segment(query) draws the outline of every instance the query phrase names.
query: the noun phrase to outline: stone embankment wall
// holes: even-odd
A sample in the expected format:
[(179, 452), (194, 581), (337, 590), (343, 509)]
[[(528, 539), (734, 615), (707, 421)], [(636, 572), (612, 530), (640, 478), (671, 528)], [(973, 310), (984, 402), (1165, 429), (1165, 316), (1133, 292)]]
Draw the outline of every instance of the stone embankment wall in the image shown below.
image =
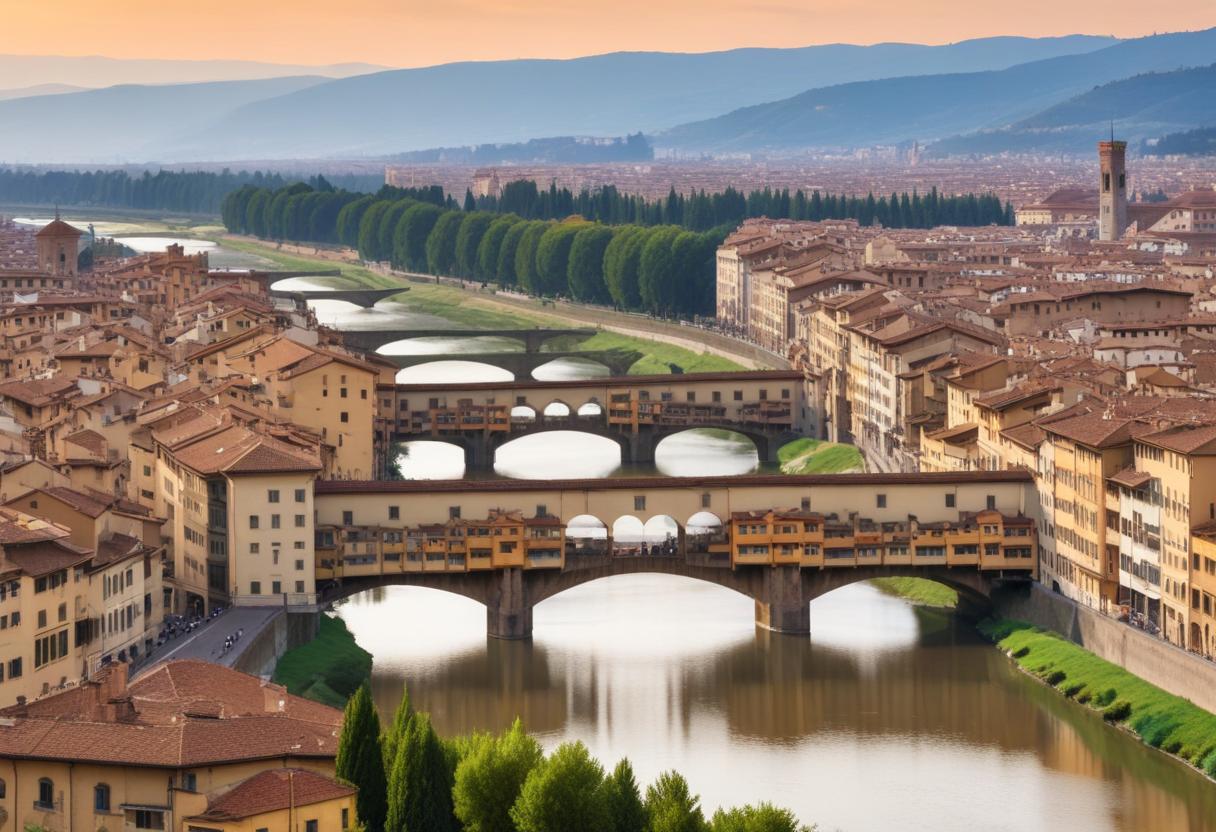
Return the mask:
[(1197, 656), (1090, 608), (1083, 606), (1036, 583), (1026, 589), (1001, 593), (994, 596), (995, 611), (1004, 618), (1025, 621), (1063, 636), (1103, 659), (1122, 667), (1131, 673), (1210, 712), (1216, 713), (1216, 663)]
[(248, 644), (233, 663), (235, 669), (253, 675), (267, 677), (272, 676), (279, 658), (290, 649), (311, 640), (316, 635), (318, 623), (318, 613), (291, 613), (284, 611), (276, 615), (249, 640)]

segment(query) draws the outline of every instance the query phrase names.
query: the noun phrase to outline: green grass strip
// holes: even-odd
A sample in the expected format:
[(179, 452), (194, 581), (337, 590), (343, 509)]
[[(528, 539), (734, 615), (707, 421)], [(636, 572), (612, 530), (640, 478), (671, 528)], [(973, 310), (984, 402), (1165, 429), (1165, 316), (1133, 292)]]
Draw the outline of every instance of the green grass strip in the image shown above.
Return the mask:
[(1170, 694), (1121, 668), (1056, 635), (1023, 622), (1001, 619), (981, 622), (980, 631), (1008, 653), (1021, 668), (1080, 703), (1099, 711), (1108, 722), (1124, 725), (1144, 742), (1178, 757), (1216, 779), (1216, 716), (1177, 696)]
[(312, 641), (289, 650), (280, 658), (273, 675), (273, 681), (286, 687), (289, 693), (302, 696), (339, 708), (344, 707), (346, 701), (370, 675), (372, 666), (372, 655), (359, 646), (341, 618), (321, 614), (318, 634)]
[(870, 583), (886, 594), (898, 597), (921, 606), (954, 609), (958, 602), (958, 594), (956, 590), (935, 581), (913, 577), (873, 578)]

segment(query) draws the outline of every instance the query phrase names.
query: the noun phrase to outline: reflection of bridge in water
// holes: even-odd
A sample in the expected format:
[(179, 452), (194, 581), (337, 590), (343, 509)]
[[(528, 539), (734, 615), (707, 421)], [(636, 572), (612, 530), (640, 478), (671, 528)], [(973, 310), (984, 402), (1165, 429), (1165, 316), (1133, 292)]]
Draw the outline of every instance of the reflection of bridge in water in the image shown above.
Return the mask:
[(395, 441), (436, 440), (462, 447), (468, 468), (491, 468), (497, 448), (521, 436), (555, 430), (573, 430), (605, 437), (619, 444), (624, 462), (653, 463), (655, 448), (665, 437), (694, 428), (718, 428), (742, 434), (753, 442), (762, 461), (775, 462), (780, 445), (802, 435), (810, 421), (803, 375), (789, 371), (751, 371), (747, 372), (615, 377), (557, 381), (526, 381), (449, 384), (378, 384), (378, 425), (385, 449)]
[[(961, 474), (782, 476), (592, 480), (537, 482), (515, 480), (370, 482), (324, 481), (316, 483), (316, 579), (333, 599), (391, 583), (427, 586), (472, 598), (486, 605), (488, 633), (505, 639), (530, 637), (534, 604), (576, 586), (613, 575), (653, 572), (688, 577), (721, 585), (754, 599), (757, 624), (777, 632), (809, 632), (809, 601), (842, 585), (875, 577), (915, 575), (958, 588), (964, 604), (985, 605), (995, 583), (1032, 578), (1037, 561), (1035, 525), (1025, 513), (1036, 509), (1032, 479), (1026, 472), (970, 472)], [(617, 517), (664, 517), (676, 528), (675, 546), (656, 554), (624, 556), (613, 540)], [(593, 517), (605, 530), (603, 540), (574, 542), (569, 520)], [(689, 536), (687, 517), (716, 517), (718, 530)]]

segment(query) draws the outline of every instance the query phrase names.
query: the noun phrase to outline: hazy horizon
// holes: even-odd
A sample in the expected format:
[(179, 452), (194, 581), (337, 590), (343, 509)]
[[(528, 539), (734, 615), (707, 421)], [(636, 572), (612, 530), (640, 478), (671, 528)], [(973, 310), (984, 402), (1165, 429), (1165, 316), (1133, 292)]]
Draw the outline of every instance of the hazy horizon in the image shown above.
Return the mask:
[(1150, 22), (1140, 3), (1129, 0), (1079, 0), (1065, 5), (1051, 0), (1026, 0), (1012, 16), (1004, 2), (976, 0), (960, 14), (956, 0), (924, 0), (911, 7), (900, 0), (832, 0), (809, 8), (805, 0), (769, 0), (762, 4), (725, 0), (673, 0), (660, 4), (635, 0), (568, 2), (555, 0), (455, 0), (439, 3), (393, 0), (351, 0), (338, 6), (316, 0), (247, 2), (243, 0), (216, 0), (208, 5), (169, 9), (154, 0), (114, 0), (103, 7), (77, 0), (51, 4), (36, 0), (18, 0), (6, 12), (6, 28), (0, 36), (0, 54), (33, 57), (257, 62), (317, 66), (359, 62), (406, 69), (455, 62), (525, 58), (560, 59), (624, 51), (709, 52), (746, 48), (785, 48), (831, 44), (907, 43), (937, 45), (988, 37), (1059, 37), (1077, 34), (1131, 38), (1160, 32), (1204, 29), (1216, 25), (1216, 8), (1195, 4), (1157, 10)]

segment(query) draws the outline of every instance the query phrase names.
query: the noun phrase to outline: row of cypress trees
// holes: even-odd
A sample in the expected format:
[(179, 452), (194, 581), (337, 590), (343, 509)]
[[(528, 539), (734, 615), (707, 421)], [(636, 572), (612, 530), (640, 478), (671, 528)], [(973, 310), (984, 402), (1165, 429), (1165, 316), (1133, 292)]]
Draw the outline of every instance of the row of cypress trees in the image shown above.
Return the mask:
[(444, 742), (437, 736), (427, 714), (415, 712), (405, 691), (391, 723), (382, 729), (368, 686), (364, 684), (347, 703), (336, 762), (337, 777), (358, 787), (357, 810), (359, 822), (366, 832), (599, 832), (810, 832), (788, 811), (765, 803), (717, 811), (708, 820), (684, 778), (675, 772), (665, 772), (642, 794), (627, 758), (622, 760), (608, 773), (581, 742), (565, 743), (546, 756), (535, 739), (527, 735), (518, 719), (502, 735), (478, 734)]

